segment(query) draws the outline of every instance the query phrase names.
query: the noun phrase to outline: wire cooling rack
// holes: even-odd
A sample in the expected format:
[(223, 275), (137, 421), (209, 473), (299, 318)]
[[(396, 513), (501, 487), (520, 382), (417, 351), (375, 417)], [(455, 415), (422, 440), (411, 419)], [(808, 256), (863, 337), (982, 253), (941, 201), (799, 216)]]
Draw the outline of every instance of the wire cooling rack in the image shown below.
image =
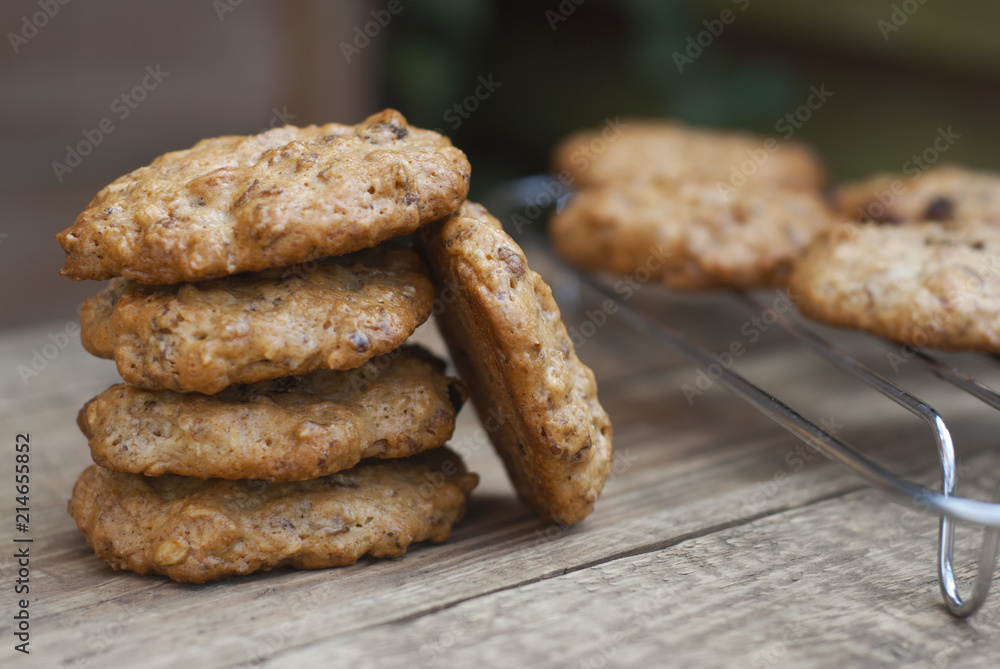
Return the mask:
[[(535, 246), (550, 257), (553, 264), (576, 278), (595, 292), (619, 305), (615, 315), (702, 369), (710, 372), (716, 381), (807, 444), (898, 501), (939, 516), (938, 575), (941, 592), (949, 611), (957, 617), (968, 617), (977, 611), (987, 599), (997, 559), (1000, 529), (1000, 486), (990, 502), (956, 496), (956, 459), (951, 434), (943, 418), (934, 408), (833, 345), (811, 330), (777, 313), (777, 324), (833, 365), (848, 372), (923, 420), (932, 434), (937, 447), (941, 474), (940, 492), (899, 477), (862, 452), (807, 419), (783, 401), (763, 390), (730, 368), (718, 365), (714, 357), (679, 331), (667, 326), (620, 300), (620, 296), (599, 278), (580, 271), (558, 258), (545, 240), (533, 234)], [(511, 182), (492, 191), (486, 202), (488, 208), (504, 220), (509, 214), (532, 206), (536, 215), (522, 220), (537, 220), (543, 206), (554, 204), (561, 208), (570, 195), (553, 176), (539, 175)], [(962, 598), (954, 573), (955, 520), (967, 521), (985, 527), (971, 594)], [(974, 396), (1000, 411), (1000, 393), (922, 351), (916, 350), (914, 357), (941, 379)], [(732, 290), (734, 299), (762, 311), (764, 306), (748, 293)]]

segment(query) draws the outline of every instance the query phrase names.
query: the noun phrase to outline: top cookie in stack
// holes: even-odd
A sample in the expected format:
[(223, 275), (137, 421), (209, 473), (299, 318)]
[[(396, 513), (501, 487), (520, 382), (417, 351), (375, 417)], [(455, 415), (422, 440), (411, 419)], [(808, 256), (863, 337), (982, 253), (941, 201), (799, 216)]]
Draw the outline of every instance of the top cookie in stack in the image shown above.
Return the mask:
[(816, 234), (829, 226), (833, 220), (820, 192), (826, 173), (811, 149), (801, 144), (741, 133), (697, 129), (670, 121), (632, 121), (610, 133), (605, 130), (578, 133), (565, 140), (554, 152), (554, 165), (561, 181), (582, 189), (552, 221), (551, 234), (558, 253), (586, 269), (654, 277), (673, 289), (692, 290), (730, 286), (741, 288), (784, 285), (793, 263)]
[(197, 281), (299, 263), (320, 257), (341, 255), (373, 246), (386, 239), (411, 233), (422, 225), (444, 217), (458, 209), (467, 194), (471, 168), (464, 154), (436, 132), (410, 127), (400, 113), (388, 109), (353, 127), (336, 123), (298, 128), (288, 126), (252, 136), (232, 136), (203, 140), (190, 149), (166, 154), (101, 190), (72, 227), (56, 236), (67, 255), (62, 275), (75, 279), (107, 279), (122, 276), (147, 285)]
[(226, 137), (202, 141), (191, 149), (165, 155), (104, 188), (70, 228), (57, 237), (68, 254), (63, 274), (76, 279), (112, 279), (108, 287), (86, 301), (81, 311), (83, 343), (89, 352), (115, 360), (125, 383), (111, 387), (86, 405), (78, 418), (97, 464), (82, 474), (69, 508), (94, 551), (114, 568), (165, 574), (177, 580), (199, 582), (286, 565), (309, 568), (347, 564), (364, 555), (400, 556), (413, 541), (446, 539), (477, 480), (444, 445), (467, 394), (464, 383), (444, 375), (445, 363), (405, 341), (430, 315), (435, 294), (430, 271), (415, 251), (386, 241), (456, 212), (466, 197), (471, 169), (463, 153), (437, 133), (410, 127), (399, 113), (386, 110), (355, 126), (285, 127), (249, 137)]

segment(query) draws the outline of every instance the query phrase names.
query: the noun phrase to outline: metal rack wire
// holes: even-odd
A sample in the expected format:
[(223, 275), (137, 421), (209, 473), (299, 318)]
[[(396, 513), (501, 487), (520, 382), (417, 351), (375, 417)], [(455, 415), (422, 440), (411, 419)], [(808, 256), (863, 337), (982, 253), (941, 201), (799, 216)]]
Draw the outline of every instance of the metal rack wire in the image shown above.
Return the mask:
[[(850, 373), (923, 420), (931, 430), (937, 447), (941, 473), (941, 492), (898, 477), (862, 452), (808, 420), (784, 402), (758, 387), (730, 368), (720, 366), (710, 353), (688, 340), (681, 332), (659, 322), (620, 300), (618, 295), (600, 279), (575, 269), (556, 256), (539, 235), (534, 243), (559, 267), (598, 294), (619, 304), (616, 315), (641, 332), (645, 333), (703, 370), (711, 368), (714, 380), (818, 451), (854, 473), (895, 500), (939, 516), (938, 575), (941, 593), (949, 611), (957, 617), (967, 617), (976, 612), (988, 598), (1000, 543), (1000, 486), (990, 502), (956, 496), (956, 459), (950, 432), (944, 420), (934, 408), (831, 344), (812, 331), (779, 314), (776, 319), (782, 328), (832, 364)], [(558, 183), (553, 177), (541, 175), (512, 182), (492, 192), (486, 203), (494, 213), (512, 212), (525, 207), (526, 203), (544, 206), (547, 197), (555, 205), (556, 197), (551, 184)], [(971, 593), (963, 598), (960, 594), (954, 571), (954, 540), (956, 519), (984, 526), (983, 539)], [(1000, 411), (1000, 395), (996, 391), (918, 349), (914, 356), (937, 376)], [(761, 311), (764, 307), (748, 293), (733, 291), (735, 300)], [(560, 207), (569, 194), (558, 193)]]

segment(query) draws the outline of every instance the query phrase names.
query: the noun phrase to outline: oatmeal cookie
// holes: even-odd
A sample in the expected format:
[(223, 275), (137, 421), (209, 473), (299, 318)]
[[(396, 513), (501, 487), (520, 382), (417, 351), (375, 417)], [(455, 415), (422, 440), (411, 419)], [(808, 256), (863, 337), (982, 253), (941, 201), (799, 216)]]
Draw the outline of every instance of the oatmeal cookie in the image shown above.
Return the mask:
[(125, 384), (114, 385), (90, 401), (79, 413), (78, 424), (88, 439), (94, 461), (107, 469), (150, 475), (176, 474), (203, 478), (297, 480), (319, 477), (352, 467), (365, 457), (398, 458), (441, 446), (453, 435), (456, 416), (468, 394), (462, 381), (444, 375), (445, 363), (413, 345), (373, 359), (360, 368), (344, 372), (325, 370), (246, 385), (234, 385), (213, 396), (144, 390)]
[(468, 383), (474, 404), (522, 499), (547, 521), (565, 524), (577, 523), (590, 513), (610, 472), (612, 461), (612, 425), (598, 400), (596, 383), (592, 371), (578, 360), (549, 288), (527, 265), (523, 252), (481, 205), (466, 203), (457, 214), (422, 231), (420, 238), (436, 280), (442, 312), (437, 316), (440, 329), (462, 378)]
[(557, 253), (582, 268), (656, 279), (673, 289), (694, 290), (729, 286), (743, 288), (784, 285), (792, 266), (818, 232), (833, 224), (833, 216), (821, 198), (812, 192), (747, 186), (727, 194), (711, 182), (690, 182), (617, 184), (587, 188), (572, 197), (564, 210), (553, 217), (550, 232)]
[(467, 194), (471, 168), (464, 154), (438, 133), (409, 126), (403, 115), (387, 109), (354, 126), (333, 123), (302, 128), (287, 126), (251, 136), (228, 136), (203, 140), (192, 148), (164, 155), (103, 188), (71, 227), (56, 236), (67, 254), (62, 274), (74, 279), (107, 279), (120, 275), (147, 284), (167, 284), (207, 279), (299, 263), (323, 256), (339, 255), (371, 247), (388, 238), (407, 234), (456, 210)]
[(176, 476), (151, 477), (111, 471), (95, 465), (84, 471), (76, 483), (68, 508), (89, 545), (112, 569), (163, 574), (177, 581), (199, 583), (287, 566), (308, 570), (352, 564), (366, 554), (377, 558), (402, 556), (411, 543), (429, 540), (437, 543), (449, 538), (452, 526), (465, 514), (466, 497), (479, 481), (477, 475), (467, 473), (455, 453), (443, 448), (406, 459), (365, 461), (351, 469), (308, 481), (278, 483), (261, 481), (206, 479)]
[(834, 196), (835, 206), (846, 217), (854, 220), (897, 223), (917, 221), (946, 222), (956, 220), (976, 220), (1000, 226), (1000, 174), (989, 172), (971, 170), (952, 165), (943, 165), (915, 175), (893, 174), (877, 174), (864, 181), (847, 183), (837, 188)]
[(802, 143), (782, 141), (742, 132), (723, 131), (692, 127), (673, 121), (633, 120), (596, 130), (579, 131), (566, 139), (555, 149), (553, 163), (556, 173), (567, 172), (575, 187), (612, 183), (631, 183), (637, 181), (674, 181), (690, 179), (718, 182), (734, 185), (768, 185), (802, 189), (820, 189), (826, 180), (825, 170), (814, 151)]
[(884, 225), (841, 225), (822, 237), (811, 246), (791, 276), (790, 291), (802, 313), (829, 324), (861, 329), (915, 347), (981, 350), (1000, 354), (1000, 229), (978, 222), (958, 222), (947, 225), (923, 222), (900, 226)]
[(146, 286), (120, 278), (84, 303), (81, 310), (81, 337), (84, 347), (95, 356), (114, 359), (124, 381), (142, 388), (213, 394), (233, 383), (248, 383), (321, 369), (351, 369), (371, 358), (399, 347), (431, 313), (434, 293), (428, 269), (415, 252), (388, 243), (374, 249), (299, 265), (195, 283), (161, 286)]

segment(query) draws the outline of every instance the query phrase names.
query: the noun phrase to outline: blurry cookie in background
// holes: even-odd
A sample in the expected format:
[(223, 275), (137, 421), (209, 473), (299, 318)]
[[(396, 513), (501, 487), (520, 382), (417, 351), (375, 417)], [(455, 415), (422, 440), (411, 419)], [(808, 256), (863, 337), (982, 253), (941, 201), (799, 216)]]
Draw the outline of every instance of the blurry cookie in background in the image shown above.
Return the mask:
[(712, 182), (688, 180), (676, 182), (649, 182), (617, 183), (587, 188), (571, 197), (565, 208), (551, 219), (550, 234), (557, 253), (581, 268), (628, 275), (642, 270), (671, 289), (694, 290), (722, 287), (749, 288), (784, 285), (795, 262), (817, 234), (831, 226), (835, 219), (823, 199), (815, 191), (745, 186), (727, 195)]
[(598, 129), (579, 131), (566, 138), (554, 150), (552, 162), (555, 173), (567, 173), (575, 187), (642, 181), (674, 181), (689, 180), (718, 182), (733, 188), (747, 185), (819, 190), (826, 182), (826, 171), (814, 150), (804, 144), (741, 132), (692, 127), (673, 120), (625, 120), (613, 121)]
[(838, 213), (851, 220), (896, 223), (919, 221), (946, 222), (956, 220), (976, 220), (1000, 226), (1000, 173), (968, 169), (957, 165), (943, 165), (915, 174), (880, 173), (863, 180), (841, 184), (835, 190), (833, 200)]
[(822, 236), (808, 250), (791, 277), (789, 290), (801, 312), (819, 321), (834, 325), (856, 328), (915, 347), (1000, 352), (1000, 228), (975, 221), (947, 223), (914, 222), (903, 225), (844, 224)]

